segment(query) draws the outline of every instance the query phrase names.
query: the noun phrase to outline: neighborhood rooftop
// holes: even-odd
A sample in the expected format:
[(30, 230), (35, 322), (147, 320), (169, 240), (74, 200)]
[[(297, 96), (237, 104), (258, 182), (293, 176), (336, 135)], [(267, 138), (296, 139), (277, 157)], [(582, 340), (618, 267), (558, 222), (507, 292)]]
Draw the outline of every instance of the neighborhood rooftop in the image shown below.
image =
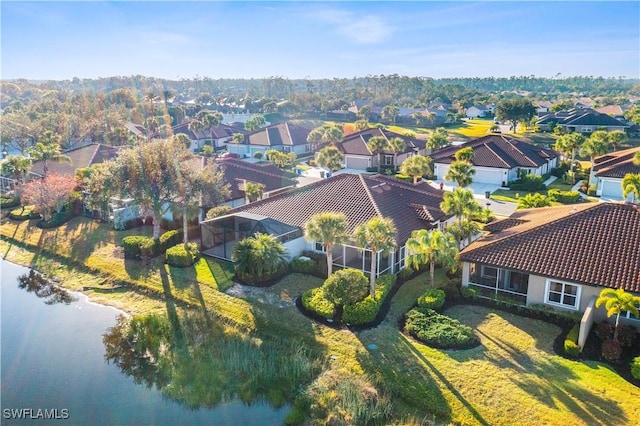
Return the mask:
[(583, 284), (623, 289), (640, 293), (640, 207), (628, 204), (599, 203), (517, 211), (511, 217), (487, 226), (490, 234), (478, 240), (461, 252), (460, 259), (467, 262), (476, 262), (496, 267), (562, 279)]
[(633, 164), (633, 159), (635, 154), (640, 151), (640, 147), (637, 147), (620, 151), (609, 153), (594, 159), (594, 170), (597, 177), (623, 178), (627, 174), (636, 174), (640, 173), (640, 165)]
[[(70, 162), (62, 161), (47, 161), (47, 173), (55, 173), (65, 175), (74, 176), (77, 169), (84, 168), (115, 158), (119, 149), (96, 143), (87, 145), (64, 152), (64, 154), (69, 158)], [(41, 160), (34, 162), (29, 173), (40, 176), (44, 176), (44, 162)]]
[[(388, 141), (397, 137), (404, 141), (406, 146), (402, 153), (413, 152), (425, 148), (426, 141), (396, 133), (385, 129), (375, 128), (371, 128), (345, 136), (342, 141), (337, 144), (337, 148), (344, 154), (349, 154), (367, 156), (373, 155), (367, 145), (368, 141), (373, 137), (381, 137)], [(383, 151), (389, 155), (393, 152), (387, 148)]]

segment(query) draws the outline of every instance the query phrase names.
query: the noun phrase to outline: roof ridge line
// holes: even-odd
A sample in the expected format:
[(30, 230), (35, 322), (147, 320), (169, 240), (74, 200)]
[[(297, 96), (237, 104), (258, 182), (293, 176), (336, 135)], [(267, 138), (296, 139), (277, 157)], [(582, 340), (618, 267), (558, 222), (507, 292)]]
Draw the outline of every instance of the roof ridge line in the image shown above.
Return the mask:
[[(510, 169), (511, 167), (511, 165), (504, 160), (501, 156), (492, 149), (489, 147), (488, 143), (484, 142), (481, 144), (483, 145), (490, 151), (504, 164)], [(505, 138), (503, 137), (502, 137), (503, 139)]]
[[(277, 174), (262, 170), (259, 166), (255, 166), (255, 168), (245, 165), (241, 160), (236, 162), (231, 163), (245, 170), (249, 170), (266, 175), (279, 178), (284, 178), (294, 180), (293, 178), (290, 178), (284, 175), (277, 175)], [(223, 160), (222, 164), (218, 163), (215, 163), (221, 166), (225, 164)]]
[(358, 177), (364, 188), (366, 193), (370, 200), (375, 210), (377, 215), (382, 218), (384, 217), (381, 212), (368, 186), (367, 185), (366, 181), (364, 179), (363, 175), (359, 174)]
[(97, 143), (94, 151), (89, 160), (89, 164), (86, 166), (88, 167), (92, 165), (94, 160), (98, 153), (100, 149), (101, 144), (99, 143)]
[(292, 147), (294, 146), (293, 139), (290, 133), (289, 123), (287, 122), (285, 122), (283, 123), (286, 130), (287, 134), (289, 138), (290, 143)]
[(511, 141), (507, 139), (502, 136), (504, 140), (508, 143), (518, 152), (535, 166), (537, 167), (537, 164), (525, 153), (521, 150)]

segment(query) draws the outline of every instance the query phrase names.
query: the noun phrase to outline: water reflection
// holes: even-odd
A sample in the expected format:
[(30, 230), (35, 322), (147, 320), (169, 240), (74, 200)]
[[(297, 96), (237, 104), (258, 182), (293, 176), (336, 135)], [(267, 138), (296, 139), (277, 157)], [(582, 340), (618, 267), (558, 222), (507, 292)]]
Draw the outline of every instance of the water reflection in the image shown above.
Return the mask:
[(59, 303), (69, 304), (78, 300), (77, 298), (63, 288), (58, 286), (54, 283), (33, 270), (30, 270), (28, 274), (24, 274), (18, 277), (18, 285), (20, 289), (26, 289), (27, 292), (34, 293), (37, 297), (46, 299), (44, 304), (51, 305)]

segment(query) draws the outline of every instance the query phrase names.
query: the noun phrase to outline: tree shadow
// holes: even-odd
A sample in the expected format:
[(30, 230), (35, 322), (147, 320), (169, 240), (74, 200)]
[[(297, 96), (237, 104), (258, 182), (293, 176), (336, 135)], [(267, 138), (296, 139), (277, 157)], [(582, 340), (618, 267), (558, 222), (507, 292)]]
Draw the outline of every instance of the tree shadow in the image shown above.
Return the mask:
[(135, 280), (148, 279), (151, 275), (150, 261), (146, 260), (132, 259), (124, 258), (124, 266), (128, 276)]
[(169, 320), (171, 324), (176, 341), (179, 347), (182, 341), (182, 336), (183, 336), (177, 311), (175, 301), (171, 292), (171, 282), (165, 268), (162, 266), (159, 270), (165, 298), (165, 303)]

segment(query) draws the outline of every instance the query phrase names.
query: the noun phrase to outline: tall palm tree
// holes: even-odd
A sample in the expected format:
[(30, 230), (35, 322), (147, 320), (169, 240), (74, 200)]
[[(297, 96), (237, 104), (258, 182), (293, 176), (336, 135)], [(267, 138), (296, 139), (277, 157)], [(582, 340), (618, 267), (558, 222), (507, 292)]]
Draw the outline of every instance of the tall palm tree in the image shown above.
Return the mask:
[(210, 134), (211, 139), (214, 150), (218, 148), (215, 141), (213, 133), (213, 128), (218, 126), (222, 121), (222, 115), (217, 111), (201, 111), (197, 114), (197, 118), (203, 123), (205, 127), (208, 127)]
[(191, 131), (194, 135), (196, 140), (200, 139), (199, 138), (199, 132), (201, 132), (206, 126), (206, 124), (202, 121), (198, 119), (193, 119), (189, 122), (188, 127), (189, 131)]
[(440, 127), (435, 130), (431, 135), (427, 141), (426, 147), (432, 150), (435, 150), (444, 146), (448, 144), (448, 133), (446, 129)]
[(449, 233), (444, 233), (438, 230), (434, 230), (428, 231), (423, 229), (412, 233), (412, 237), (407, 241), (406, 246), (409, 251), (408, 261), (416, 271), (422, 265), (429, 264), (431, 287), (435, 287), (434, 280), (435, 264), (439, 263), (453, 272), (457, 267), (457, 256), (459, 249), (459, 245), (454, 236)]
[(342, 169), (342, 164), (344, 160), (344, 157), (340, 151), (336, 147), (332, 146), (328, 146), (320, 150), (319, 154), (316, 160), (317, 164), (323, 167), (327, 167), (333, 173), (338, 170)]
[(71, 163), (71, 159), (66, 155), (62, 154), (59, 143), (59, 136), (50, 130), (47, 130), (34, 146), (28, 149), (29, 155), (36, 161), (42, 161), (44, 174), (46, 176), (48, 169), (47, 161)]
[(629, 194), (633, 194), (633, 201), (634, 203), (640, 200), (640, 174), (629, 174), (631, 173), (625, 175), (622, 181), (623, 197), (626, 199)]
[(559, 137), (554, 144), (554, 148), (559, 151), (566, 155), (570, 156), (570, 168), (571, 176), (574, 176), (574, 167), (575, 157), (576, 153), (585, 142), (585, 137), (579, 133), (573, 132)]
[(379, 174), (381, 170), (382, 156), (382, 152), (388, 147), (388, 143), (387, 139), (381, 136), (375, 136), (370, 138), (367, 142), (367, 146), (371, 153), (378, 155), (378, 165), (377, 170)]
[(471, 184), (473, 180), (473, 175), (475, 174), (475, 170), (470, 162), (466, 161), (455, 161), (451, 163), (444, 180), (451, 181), (455, 181), (458, 185), (458, 187), (465, 187)]
[(440, 208), (444, 213), (457, 216), (459, 224), (462, 225), (462, 221), (470, 219), (472, 215), (480, 211), (481, 207), (474, 197), (472, 191), (458, 187), (453, 191), (443, 193), (443, 201), (440, 205)]
[(604, 303), (607, 310), (607, 316), (610, 317), (616, 314), (616, 320), (613, 339), (617, 341), (618, 333), (619, 317), (622, 312), (629, 312), (638, 318), (640, 315), (638, 307), (640, 304), (640, 297), (634, 295), (625, 291), (621, 288), (616, 289), (606, 288), (601, 291), (596, 301), (595, 306), (597, 308)]
[(263, 196), (265, 187), (264, 184), (260, 183), (246, 182), (244, 188), (245, 186), (245, 193), (248, 203), (250, 203), (259, 200)]
[(594, 132), (590, 138), (586, 140), (584, 144), (581, 146), (580, 151), (581, 155), (588, 155), (590, 159), (591, 167), (588, 184), (590, 185), (592, 183), (594, 174), (593, 166), (595, 157), (602, 155), (607, 153), (608, 143), (606, 139), (598, 135), (598, 132)]
[(305, 226), (305, 237), (308, 239), (322, 242), (325, 249), (327, 260), (327, 276), (331, 276), (332, 272), (332, 250), (335, 245), (343, 243), (347, 240), (348, 236), (346, 232), (347, 228), (346, 216), (342, 213), (334, 212), (323, 212), (312, 216), (307, 222)]
[(455, 159), (458, 161), (463, 161), (470, 162), (473, 157), (475, 153), (471, 147), (466, 147), (459, 150), (455, 153)]
[(404, 152), (407, 146), (404, 140), (398, 137), (394, 137), (389, 140), (388, 145), (392, 151), (394, 155), (394, 160), (393, 164), (396, 169), (398, 168), (397, 160), (397, 156), (399, 152)]
[(386, 250), (391, 250), (395, 248), (396, 244), (395, 239), (396, 233), (396, 229), (391, 219), (376, 217), (364, 224), (359, 225), (354, 232), (354, 237), (358, 246), (364, 250), (369, 249), (371, 253), (370, 288), (370, 295), (375, 300), (375, 284), (377, 269), (377, 256), (379, 252)]
[(400, 167), (400, 172), (405, 175), (413, 177), (413, 183), (416, 184), (419, 179), (426, 175), (431, 174), (432, 165), (432, 161), (430, 157), (419, 155), (414, 155), (405, 160)]

